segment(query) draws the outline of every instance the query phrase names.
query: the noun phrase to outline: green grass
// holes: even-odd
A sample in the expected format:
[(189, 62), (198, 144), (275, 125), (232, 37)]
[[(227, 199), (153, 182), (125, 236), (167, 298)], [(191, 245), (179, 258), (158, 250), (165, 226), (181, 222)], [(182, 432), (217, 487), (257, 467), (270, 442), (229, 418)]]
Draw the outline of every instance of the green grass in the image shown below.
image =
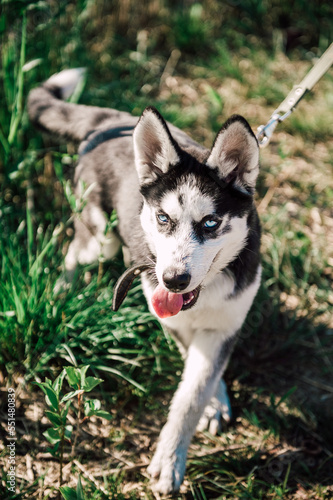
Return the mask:
[[(282, 19), (289, 15), (285, 2), (271, 2), (279, 20), (275, 25), (265, 2), (211, 3), (203, 9), (197, 3), (189, 9), (154, 9), (154, 5), (143, 14), (133, 2), (131, 13), (125, 12), (117, 2), (113, 8), (102, 2), (60, 2), (2, 3), (3, 10), (0, 23), (2, 47), (0, 126), (0, 375), (4, 387), (15, 386), (19, 403), (17, 462), (21, 476), (27, 478), (27, 455), (33, 459), (32, 478), (16, 482), (21, 492), (12, 498), (55, 498), (57, 486), (54, 465), (47, 455), (39, 458), (46, 450), (43, 396), (30, 382), (55, 377), (68, 365), (90, 365), (94, 375), (105, 380), (97, 395), (113, 416), (111, 424), (92, 420), (78, 445), (77, 461), (65, 469), (65, 484), (75, 488), (79, 473), (89, 498), (105, 499), (153, 498), (145, 470), (183, 366), (174, 342), (162, 332), (157, 321), (150, 315), (138, 280), (118, 313), (111, 312), (112, 287), (124, 267), (121, 256), (96, 268), (81, 268), (71, 289), (56, 297), (53, 291), (61, 272), (63, 253), (71, 239), (73, 218), (80, 210), (72, 196), (71, 183), (76, 156), (72, 145), (60, 145), (31, 127), (24, 107), (28, 90), (53, 73), (67, 67), (87, 66), (88, 80), (79, 102), (102, 106), (111, 106), (139, 115), (146, 105), (155, 105), (166, 118), (209, 147), (218, 129), (232, 112), (243, 114), (254, 128), (265, 122), (289, 90), (310, 68), (307, 51), (318, 45), (322, 51), (332, 29), (327, 12), (328, 5), (315, 6), (298, 0), (294, 8), (301, 13), (294, 27), (303, 30), (304, 45), (286, 55), (280, 42), (284, 35)], [(332, 344), (333, 220), (332, 141), (331, 128), (333, 80), (328, 73), (288, 120), (277, 128), (270, 146), (262, 152), (257, 201), (263, 228), (263, 282), (226, 373), (234, 415), (233, 421), (221, 436), (196, 435), (190, 450), (185, 484), (176, 499), (330, 499), (333, 494), (333, 434), (332, 430), (333, 356)], [(170, 53), (177, 48), (181, 57), (170, 62)], [(5, 449), (0, 447), (0, 464), (6, 465)], [(5, 432), (7, 422), (3, 415), (1, 424)], [(68, 445), (64, 457), (70, 462)], [(0, 488), (5, 488), (4, 471)]]

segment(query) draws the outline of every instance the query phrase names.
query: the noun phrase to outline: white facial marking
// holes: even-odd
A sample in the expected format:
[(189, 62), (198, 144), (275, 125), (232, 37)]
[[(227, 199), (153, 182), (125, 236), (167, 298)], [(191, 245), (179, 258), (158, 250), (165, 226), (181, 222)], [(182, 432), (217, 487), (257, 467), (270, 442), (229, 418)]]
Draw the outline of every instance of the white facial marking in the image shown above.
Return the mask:
[(179, 220), (182, 214), (183, 209), (179, 202), (177, 193), (175, 192), (169, 192), (164, 198), (162, 201), (161, 206), (162, 211), (166, 214), (173, 220)]
[(239, 217), (233, 217), (229, 219), (228, 223), (231, 227), (231, 230), (224, 234), (219, 238), (211, 241), (217, 245), (217, 250), (213, 259), (209, 270), (204, 280), (204, 284), (209, 283), (216, 273), (225, 267), (234, 260), (235, 257), (240, 253), (246, 242), (248, 234), (247, 219), (247, 214), (241, 218)]
[(190, 179), (188, 184), (180, 186), (177, 190), (168, 193), (162, 201), (161, 206), (162, 209), (171, 219), (176, 220), (184, 219), (186, 217), (197, 222), (201, 221), (204, 216), (214, 213), (214, 204), (212, 200), (209, 196), (204, 196), (200, 191), (198, 187), (193, 184)]
[[(163, 285), (163, 274), (169, 267), (179, 272), (188, 272), (191, 276), (191, 281), (184, 293), (191, 291), (201, 285), (207, 285), (218, 271), (226, 267), (238, 254), (245, 245), (248, 233), (247, 222), (247, 215), (240, 217), (230, 217), (226, 214), (221, 224), (216, 231), (217, 236), (213, 238), (207, 237), (204, 242), (199, 241), (193, 231), (193, 222), (202, 221), (204, 217), (214, 214), (214, 204), (212, 198), (203, 195), (194, 183), (190, 183), (181, 186), (175, 191), (168, 193), (161, 202), (161, 209), (172, 221), (175, 227), (171, 234), (164, 230), (157, 221), (157, 215), (159, 211), (145, 203), (141, 216), (141, 224), (147, 235), (147, 240), (151, 250), (156, 257), (156, 273), (159, 283)], [(228, 224), (229, 230), (224, 232), (223, 230)]]

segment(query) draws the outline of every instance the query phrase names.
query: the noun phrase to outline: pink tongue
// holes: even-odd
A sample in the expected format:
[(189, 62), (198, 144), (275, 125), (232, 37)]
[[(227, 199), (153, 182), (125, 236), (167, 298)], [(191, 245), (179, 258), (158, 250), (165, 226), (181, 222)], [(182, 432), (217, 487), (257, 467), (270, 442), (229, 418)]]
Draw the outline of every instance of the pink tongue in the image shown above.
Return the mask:
[(155, 290), (152, 296), (152, 304), (154, 309), (156, 313), (160, 318), (164, 318), (172, 316), (177, 314), (181, 309), (183, 305), (183, 295), (169, 292), (160, 284)]

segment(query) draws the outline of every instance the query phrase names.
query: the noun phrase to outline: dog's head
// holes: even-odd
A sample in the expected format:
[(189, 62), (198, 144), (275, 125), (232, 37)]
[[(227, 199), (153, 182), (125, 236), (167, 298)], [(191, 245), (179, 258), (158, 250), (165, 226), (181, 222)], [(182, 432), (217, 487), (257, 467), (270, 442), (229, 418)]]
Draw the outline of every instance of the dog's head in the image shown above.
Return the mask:
[(180, 145), (171, 134), (165, 121), (154, 108), (147, 108), (143, 113), (134, 131), (134, 142), (135, 160), (144, 202), (141, 217), (141, 222), (150, 249), (156, 260), (155, 272), (159, 283), (156, 300), (162, 307), (154, 306), (156, 311), (161, 317), (173, 314), (193, 306), (201, 288), (209, 283), (216, 274), (234, 260), (246, 244), (249, 232), (248, 217), (253, 207), (253, 195), (259, 168), (259, 150), (257, 141), (247, 121), (239, 115), (232, 116), (220, 130), (210, 152), (185, 144)]

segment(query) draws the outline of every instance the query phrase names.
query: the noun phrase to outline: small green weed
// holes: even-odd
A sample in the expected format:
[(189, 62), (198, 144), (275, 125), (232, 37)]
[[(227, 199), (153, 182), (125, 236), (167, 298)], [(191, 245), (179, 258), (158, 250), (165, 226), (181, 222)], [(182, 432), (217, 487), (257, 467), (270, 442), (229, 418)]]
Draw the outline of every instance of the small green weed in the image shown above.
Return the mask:
[[(85, 394), (90, 392), (104, 380), (94, 377), (86, 377), (86, 373), (90, 365), (87, 365), (80, 368), (69, 366), (65, 367), (53, 383), (47, 377), (44, 382), (33, 382), (42, 389), (45, 395), (45, 400), (50, 409), (44, 412), (46, 416), (53, 426), (45, 432), (43, 434), (53, 447), (48, 449), (52, 456), (59, 458), (60, 465), (59, 480), (59, 487), (63, 482), (63, 475), (62, 477), (63, 465), (64, 447), (66, 441), (72, 444), (71, 454), (74, 458), (76, 444), (80, 429), (83, 423), (91, 416), (96, 416), (110, 420), (112, 416), (108, 412), (101, 410), (101, 403), (99, 399), (85, 399)], [(67, 416), (70, 409), (75, 412), (76, 422), (76, 430), (68, 422)], [(65, 379), (72, 390), (63, 394), (62, 389)], [(74, 405), (74, 397), (77, 402), (77, 409)]]
[(60, 487), (59, 489), (62, 495), (65, 500), (88, 500), (88, 498), (85, 494), (82, 485), (80, 476), (79, 475), (76, 489), (68, 487)]

